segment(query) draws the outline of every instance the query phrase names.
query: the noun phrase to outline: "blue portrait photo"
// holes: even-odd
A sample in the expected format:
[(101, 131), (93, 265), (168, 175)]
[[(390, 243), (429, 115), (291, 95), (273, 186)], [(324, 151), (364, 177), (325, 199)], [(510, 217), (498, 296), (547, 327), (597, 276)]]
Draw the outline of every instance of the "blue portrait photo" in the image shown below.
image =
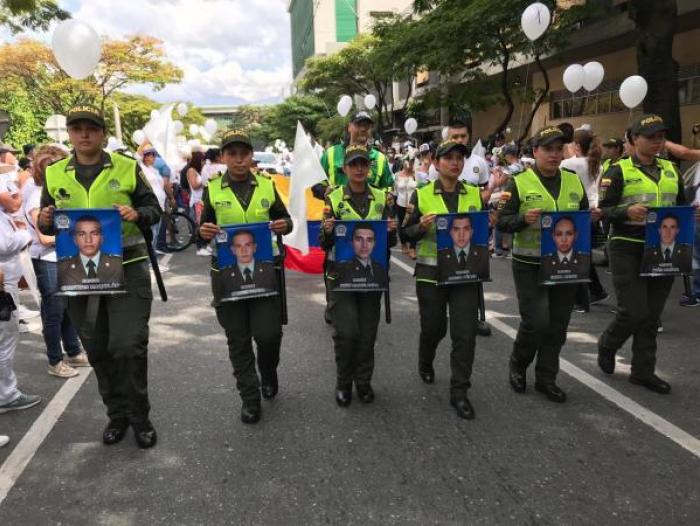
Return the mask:
[(72, 295), (112, 294), (124, 291), (124, 283), (122, 257), (121, 217), (116, 209), (58, 209), (54, 215), (54, 225), (56, 233), (56, 250), (58, 265), (58, 285), (61, 294)]
[(652, 208), (648, 209), (645, 231), (645, 248), (640, 275), (647, 276), (666, 276), (692, 274), (692, 264), (693, 244), (695, 233), (695, 209), (691, 206), (677, 206)]
[(272, 243), (272, 235), (268, 223), (252, 223), (233, 226), (223, 226), (221, 231), (216, 238), (218, 267), (214, 281), (215, 285), (214, 295), (221, 301), (233, 301), (278, 295), (278, 282), (274, 264), (274, 257)]
[(590, 281), (591, 249), (591, 222), (590, 211), (556, 212), (543, 213), (541, 217), (541, 246), (540, 283), (550, 285), (586, 282)]
[(376, 221), (336, 221), (334, 229), (335, 238), (333, 270), (331, 274), (332, 288), (337, 291), (352, 291), (359, 292), (388, 291), (388, 221)]
[(438, 285), (453, 285), (472, 282), (488, 281), (490, 274), (490, 260), (488, 244), (489, 240), (489, 217), (486, 211), (465, 213), (443, 214), (436, 216)]

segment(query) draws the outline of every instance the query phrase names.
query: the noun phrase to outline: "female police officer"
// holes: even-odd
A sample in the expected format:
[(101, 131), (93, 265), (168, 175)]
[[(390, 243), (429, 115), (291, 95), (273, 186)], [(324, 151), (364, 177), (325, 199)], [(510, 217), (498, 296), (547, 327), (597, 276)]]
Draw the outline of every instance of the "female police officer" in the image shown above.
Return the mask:
[[(226, 332), (230, 357), (242, 401), (241, 420), (245, 423), (256, 423), (261, 417), (261, 394), (266, 399), (272, 399), (278, 392), (277, 371), (282, 335), (280, 296), (256, 298), (227, 302), (219, 301), (222, 291), (217, 261), (213, 257), (212, 272), (212, 283), (217, 319)], [(209, 241), (220, 232), (220, 225), (232, 225), (270, 221), (270, 230), (275, 234), (286, 234), (292, 230), (292, 221), (275, 188), (273, 181), (263, 175), (255, 175), (251, 172), (253, 149), (250, 139), (246, 133), (238, 130), (230, 130), (223, 135), (221, 150), (227, 170), (224, 175), (211, 181), (202, 198), (204, 205), (201, 221), (200, 234), (203, 239)], [(261, 378), (260, 382), (256, 370), (251, 338), (255, 339), (258, 354), (257, 359)]]
[(448, 140), (439, 145), (436, 152), (435, 166), (438, 172), (438, 179), (414, 192), (407, 210), (404, 228), (408, 238), (417, 241), (417, 260), (415, 269), (416, 289), (420, 312), (419, 375), (425, 383), (432, 384), (435, 378), (433, 363), (438, 345), (447, 333), (447, 306), (450, 313), (450, 334), (452, 340), (450, 394), (450, 402), (461, 418), (474, 419), (474, 410), (467, 396), (473, 366), (479, 297), (479, 283), (472, 283), (437, 287), (438, 261), (435, 220), (437, 214), (477, 211), (482, 209), (482, 202), (478, 187), (458, 181), (463, 169), (467, 146), (453, 140)]
[(396, 223), (393, 217), (393, 205), (385, 191), (368, 185), (367, 181), (370, 165), (370, 153), (365, 145), (351, 145), (346, 149), (343, 170), (348, 181), (345, 185), (338, 187), (327, 195), (322, 229), (320, 235), (320, 244), (328, 253), (328, 282), (331, 289), (329, 307), (334, 331), (333, 336), (337, 368), (336, 401), (339, 406), (346, 407), (351, 403), (353, 381), (361, 403), (371, 403), (374, 399), (374, 393), (370, 383), (374, 366), (374, 348), (379, 320), (381, 292), (371, 291), (333, 291), (334, 282), (338, 279), (339, 266), (334, 262), (335, 220), (378, 220), (389, 219), (388, 228), (390, 233), (389, 246), (396, 245)]
[(615, 354), (632, 335), (632, 363), (630, 381), (662, 394), (670, 393), (671, 386), (655, 374), (657, 325), (673, 283), (673, 277), (643, 277), (639, 275), (644, 250), (645, 224), (648, 207), (672, 206), (686, 204), (683, 183), (673, 163), (656, 157), (663, 148), (667, 127), (658, 115), (644, 115), (633, 124), (627, 137), (633, 148), (633, 154), (612, 165), (602, 177), (600, 185), (600, 206), (606, 219), (612, 223), (609, 251), (613, 281), (618, 303), (616, 317), (600, 337), (598, 351), (598, 365), (604, 373), (613, 374), (615, 366)]
[[(566, 334), (575, 299), (577, 286), (573, 284), (546, 286), (538, 284), (541, 247), (540, 217), (542, 212), (587, 210), (589, 205), (583, 185), (575, 173), (558, 169), (563, 157), (564, 135), (558, 127), (550, 126), (539, 131), (533, 138), (535, 166), (515, 177), (507, 186), (499, 202), (498, 228), (503, 232), (514, 234), (513, 253), (513, 272), (521, 319), (510, 360), (509, 382), (515, 391), (521, 393), (526, 390), (526, 369), (537, 356), (535, 389), (552, 401), (562, 403), (566, 401), (566, 394), (554, 383), (559, 369), (559, 354), (566, 340)], [(596, 221), (600, 211), (592, 210), (592, 215)]]

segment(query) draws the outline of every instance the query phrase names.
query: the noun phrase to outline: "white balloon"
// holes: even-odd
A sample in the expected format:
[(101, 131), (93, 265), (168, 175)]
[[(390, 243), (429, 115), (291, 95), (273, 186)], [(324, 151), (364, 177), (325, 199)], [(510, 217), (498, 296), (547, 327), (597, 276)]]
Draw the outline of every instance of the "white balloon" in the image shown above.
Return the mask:
[(195, 124), (191, 124), (189, 127), (189, 131), (190, 135), (194, 136), (199, 134), (199, 126)]
[(585, 75), (583, 66), (579, 64), (572, 64), (565, 69), (563, 76), (563, 82), (567, 90), (573, 93), (578, 92), (583, 86)]
[(176, 120), (177, 121), (173, 121), (173, 129), (176, 134), (180, 134), (184, 128), (182, 121)]
[(110, 148), (118, 144), (118, 141), (116, 137), (112, 136), (111, 136), (108, 138), (107, 147)]
[(594, 90), (602, 83), (604, 76), (604, 66), (598, 62), (594, 61), (585, 64), (583, 67), (584, 71), (584, 77), (583, 88), (590, 92)]
[(197, 139), (192, 139), (188, 141), (187, 142), (187, 143), (190, 147), (194, 149), (199, 147), (201, 146), (201, 142)]
[(145, 142), (146, 138), (146, 136), (143, 130), (137, 130), (133, 133), (132, 138), (133, 142), (139, 146), (140, 146)]
[(217, 122), (213, 119), (209, 118), (211, 119), (207, 119), (204, 125), (204, 128), (209, 135), (213, 135), (216, 133), (218, 126)]
[(447, 140), (449, 137), (449, 127), (444, 127), (442, 130), (442, 134), (441, 134), (443, 141)]
[(347, 116), (351, 109), (353, 103), (352, 98), (348, 95), (343, 95), (340, 99), (337, 106), (338, 113), (343, 117)]
[(525, 34), (530, 41), (535, 41), (545, 33), (549, 26), (551, 19), (551, 14), (548, 7), (540, 2), (536, 2), (527, 7), (522, 14), (521, 19), (521, 26)]
[(60, 67), (71, 77), (77, 79), (84, 79), (93, 73), (97, 66), (101, 57), (101, 42), (98, 34), (89, 24), (72, 19), (59, 22), (54, 32), (52, 39), (52, 51)]
[(636, 75), (627, 78), (621, 83), (619, 94), (621, 100), (625, 106), (631, 109), (641, 104), (646, 96), (648, 90), (648, 86), (646, 81), (643, 77)]
[(188, 112), (188, 108), (186, 104), (184, 103), (179, 103), (177, 106), (177, 113), (182, 117), (184, 117)]
[(377, 102), (376, 97), (372, 94), (368, 94), (364, 99), (364, 104), (366, 108), (366, 109), (371, 110), (375, 108)]
[(407, 134), (411, 135), (416, 131), (418, 127), (418, 123), (416, 119), (414, 118), (410, 118), (405, 121), (404, 128)]

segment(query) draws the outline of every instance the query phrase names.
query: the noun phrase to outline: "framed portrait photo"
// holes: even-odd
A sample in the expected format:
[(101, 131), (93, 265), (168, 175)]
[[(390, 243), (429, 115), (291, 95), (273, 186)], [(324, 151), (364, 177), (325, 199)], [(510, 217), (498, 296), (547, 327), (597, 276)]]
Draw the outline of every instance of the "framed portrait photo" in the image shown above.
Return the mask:
[(330, 275), (331, 286), (333, 291), (371, 292), (388, 291), (388, 221), (337, 221), (334, 228), (335, 240), (335, 258)]
[(695, 218), (695, 208), (691, 206), (675, 206), (673, 207), (664, 207), (650, 208), (647, 214), (645, 230), (645, 246), (640, 275), (645, 276), (668, 276), (692, 274), (693, 245), (696, 225)]
[(541, 223), (541, 255), (539, 280), (541, 284), (548, 285), (589, 282), (591, 259), (591, 226), (590, 211), (573, 211), (567, 212), (543, 213), (540, 219)]
[(489, 217), (487, 211), (465, 213), (445, 214), (438, 215), (436, 219), (437, 247), (438, 285), (445, 286), (467, 283), (488, 281), (490, 277), (490, 259), (488, 243), (489, 239)]

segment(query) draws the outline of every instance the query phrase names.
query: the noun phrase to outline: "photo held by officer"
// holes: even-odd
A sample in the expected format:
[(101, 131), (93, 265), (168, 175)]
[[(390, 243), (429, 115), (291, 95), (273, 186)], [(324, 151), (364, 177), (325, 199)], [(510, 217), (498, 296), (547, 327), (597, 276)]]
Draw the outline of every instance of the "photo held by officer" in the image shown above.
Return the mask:
[(590, 228), (591, 220), (589, 211), (544, 214), (542, 217), (540, 280), (542, 284), (551, 285), (564, 282), (569, 283), (586, 283), (590, 281), (591, 251), (591, 245)]
[(436, 220), (438, 253), (438, 268), (439, 274), (438, 285), (448, 285), (460, 283), (488, 281), (490, 279), (489, 264), (490, 260), (488, 244), (489, 234), (489, 217), (488, 212), (476, 212), (468, 214), (455, 214), (439, 215)]
[[(152, 448), (157, 442), (156, 431), (150, 419), (150, 403), (148, 393), (148, 337), (152, 298), (147, 241), (142, 233), (158, 222), (162, 212), (157, 199), (135, 160), (119, 153), (109, 153), (102, 149), (105, 139), (105, 120), (101, 111), (91, 105), (74, 106), (67, 114), (68, 137), (74, 149), (71, 156), (57, 161), (47, 167), (41, 199), (38, 227), (44, 235), (55, 235), (61, 224), (61, 213), (73, 209), (93, 209), (93, 216), (99, 215), (99, 209), (113, 208), (121, 217), (121, 261), (125, 294), (68, 297), (68, 311), (97, 377), (99, 390), (107, 410), (108, 422), (101, 438), (106, 445), (120, 443), (131, 426), (139, 448)], [(93, 219), (82, 223), (91, 230), (88, 250), (97, 254), (97, 239), (102, 236)], [(99, 263), (88, 257), (84, 269), (88, 276), (110, 261), (102, 254)]]
[[(548, 212), (572, 213), (581, 210), (590, 212), (590, 220), (597, 221), (601, 211), (590, 207), (584, 187), (576, 174), (560, 167), (564, 154), (565, 134), (557, 126), (550, 126), (537, 131), (532, 140), (535, 165), (517, 176), (509, 182), (499, 201), (497, 227), (503, 232), (513, 234), (513, 257), (512, 270), (521, 319), (509, 363), (509, 383), (516, 393), (525, 393), (527, 386), (527, 368), (536, 358), (535, 377), (535, 390), (545, 395), (550, 401), (561, 403), (566, 401), (567, 395), (556, 383), (559, 366), (559, 355), (566, 341), (568, 327), (576, 296), (576, 284), (558, 282), (553, 286), (541, 284), (542, 265), (548, 262), (542, 260), (543, 218), (550, 218), (549, 229), (554, 223)], [(566, 233), (564, 227), (569, 226), (566, 245), (561, 244), (559, 250), (566, 250), (566, 266), (570, 265), (573, 248), (568, 246), (574, 235), (572, 222), (560, 221), (560, 234)], [(548, 265), (553, 268), (553, 259)]]
[(692, 274), (693, 244), (695, 233), (695, 208), (688, 206), (678, 206), (665, 208), (650, 208), (647, 214), (645, 233), (645, 248), (640, 275), (646, 276), (663, 275), (688, 275)]
[(326, 280), (329, 292), (327, 307), (333, 328), (333, 338), (337, 370), (335, 396), (337, 406), (346, 407), (351, 404), (353, 382), (361, 403), (372, 403), (376, 397), (371, 384), (374, 367), (374, 351), (380, 316), (382, 293), (388, 303), (388, 250), (397, 243), (397, 224), (394, 218), (393, 200), (390, 194), (368, 183), (371, 159), (369, 150), (364, 144), (349, 145), (345, 152), (343, 171), (347, 182), (329, 192), (326, 197), (322, 227), (319, 234), (320, 245), (326, 252), (327, 265)]
[[(209, 242), (226, 234), (230, 227), (241, 227), (237, 235), (232, 235), (225, 253), (220, 245), (219, 250), (225, 257), (220, 259), (216, 253), (212, 256), (211, 281), (217, 320), (227, 335), (229, 355), (241, 400), (241, 422), (249, 424), (258, 423), (262, 413), (261, 397), (269, 401), (277, 395), (279, 388), (277, 369), (280, 361), (283, 315), (286, 311), (283, 263), (280, 257), (280, 236), (291, 232), (293, 225), (291, 218), (273, 182), (267, 175), (252, 172), (253, 146), (249, 135), (241, 129), (230, 129), (223, 134), (221, 145), (222, 158), (227, 170), (222, 176), (210, 181), (202, 196), (203, 208), (199, 233), (204, 241)], [(276, 236), (277, 240), (271, 244), (274, 261), (255, 261), (255, 255), (262, 247), (260, 229), (267, 229), (269, 236)], [(251, 297), (243, 297), (248, 290), (259, 291), (266, 291)], [(237, 301), (222, 301), (226, 296), (230, 299), (238, 292)], [(253, 340), (257, 351), (257, 369), (256, 354), (253, 350)], [(235, 255), (236, 265), (232, 264)]]

